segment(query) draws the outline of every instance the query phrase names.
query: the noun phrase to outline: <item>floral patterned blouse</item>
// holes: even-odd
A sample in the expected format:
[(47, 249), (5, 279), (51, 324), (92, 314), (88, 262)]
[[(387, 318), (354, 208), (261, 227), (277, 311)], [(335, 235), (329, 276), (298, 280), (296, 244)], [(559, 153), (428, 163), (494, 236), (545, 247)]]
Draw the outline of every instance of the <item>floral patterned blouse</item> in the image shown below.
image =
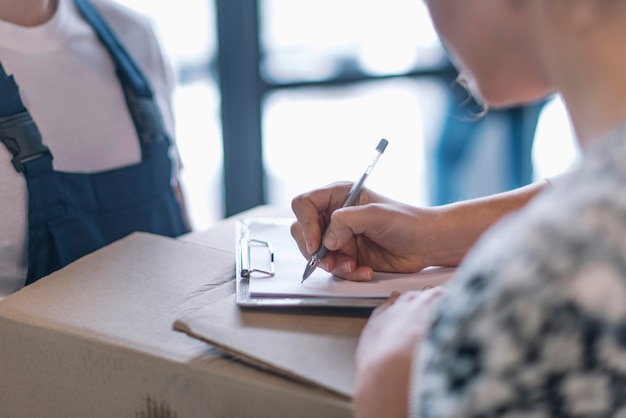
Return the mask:
[(468, 256), (442, 298), (429, 333), (418, 349), (414, 366), (410, 408), (412, 417), (502, 417), (511, 418), (578, 417), (626, 417), (626, 124), (586, 148), (584, 163), (555, 189), (546, 190), (523, 210), (506, 218), (484, 236)]

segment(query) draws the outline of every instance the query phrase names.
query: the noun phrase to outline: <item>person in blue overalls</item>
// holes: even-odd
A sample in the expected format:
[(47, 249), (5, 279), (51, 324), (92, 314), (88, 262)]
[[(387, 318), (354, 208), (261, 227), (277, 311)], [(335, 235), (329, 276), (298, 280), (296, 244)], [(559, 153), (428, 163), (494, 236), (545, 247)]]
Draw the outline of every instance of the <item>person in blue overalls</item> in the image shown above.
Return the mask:
[(172, 124), (170, 101), (172, 78), (148, 21), (115, 2), (96, 0), (91, 4), (90, 0), (0, 0), (0, 142), (0, 206), (0, 299), (83, 256), (135, 231), (144, 231), (173, 237), (188, 231), (179, 185), (176, 178), (179, 162), (171, 140)]

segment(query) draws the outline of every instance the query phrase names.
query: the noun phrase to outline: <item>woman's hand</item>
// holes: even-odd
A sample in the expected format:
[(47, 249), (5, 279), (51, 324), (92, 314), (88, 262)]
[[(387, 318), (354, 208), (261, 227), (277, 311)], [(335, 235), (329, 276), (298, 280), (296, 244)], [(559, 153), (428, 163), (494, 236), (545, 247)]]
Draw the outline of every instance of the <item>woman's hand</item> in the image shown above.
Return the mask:
[(291, 232), (304, 256), (308, 258), (318, 249), (324, 229), (328, 225), (328, 232), (324, 239), (324, 243), (329, 251), (320, 264), (322, 268), (344, 278), (357, 281), (366, 281), (372, 279), (373, 271), (402, 272), (416, 272), (434, 263), (431, 254), (433, 235), (429, 232), (439, 214), (436, 210), (415, 208), (383, 197), (367, 189), (363, 189), (355, 206), (341, 208), (342, 203), (351, 185), (347, 183), (338, 183), (298, 196), (292, 201), (292, 208), (298, 220), (292, 226)]
[(431, 314), (444, 288), (440, 287), (408, 292), (401, 295), (395, 291), (386, 303), (375, 309), (361, 334), (356, 354), (355, 396), (354, 398), (355, 414), (357, 418), (382, 417), (392, 418), (408, 416), (410, 378), (417, 345), (427, 330), (430, 323)]
[(546, 186), (546, 182), (542, 181), (519, 189), (482, 198), (437, 207), (421, 208), (400, 203), (375, 193), (365, 188), (361, 192), (355, 206), (341, 208), (341, 206), (352, 183), (337, 183), (298, 196), (292, 200), (292, 208), (297, 219), (290, 230), (307, 260), (319, 248), (324, 229), (329, 226), (323, 242), (329, 251), (321, 262), (320, 267), (342, 278), (357, 281), (370, 281), (375, 271), (410, 273), (419, 271), (428, 266), (458, 266), (475, 241), (494, 223), (504, 216), (522, 207)]

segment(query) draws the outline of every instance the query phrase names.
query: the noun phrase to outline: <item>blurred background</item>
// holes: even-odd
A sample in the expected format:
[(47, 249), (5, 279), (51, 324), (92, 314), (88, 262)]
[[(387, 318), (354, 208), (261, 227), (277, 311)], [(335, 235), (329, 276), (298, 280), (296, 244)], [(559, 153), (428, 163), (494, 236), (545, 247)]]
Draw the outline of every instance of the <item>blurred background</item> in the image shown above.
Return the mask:
[(175, 96), (176, 138), (184, 166), (182, 179), (193, 229), (202, 230), (218, 220), (262, 203), (288, 207), (294, 195), (339, 180), (355, 181), (367, 165), (380, 138), (388, 138), (389, 144), (367, 186), (400, 201), (420, 205), (437, 205), (498, 192), (561, 173), (576, 162), (579, 156), (563, 106), (558, 96), (523, 107), (490, 112), (484, 117), (477, 116), (481, 109), (455, 81), (457, 74), (439, 43), (422, 0), (177, 0), (116, 0), (150, 17), (176, 73), (177, 85)]

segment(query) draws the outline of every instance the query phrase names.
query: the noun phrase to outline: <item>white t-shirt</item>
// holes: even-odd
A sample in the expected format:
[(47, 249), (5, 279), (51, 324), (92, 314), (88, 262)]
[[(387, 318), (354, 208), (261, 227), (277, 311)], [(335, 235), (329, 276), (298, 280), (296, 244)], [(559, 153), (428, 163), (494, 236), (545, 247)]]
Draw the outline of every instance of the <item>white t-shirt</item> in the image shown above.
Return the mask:
[[(56, 13), (51, 20), (37, 27), (22, 27), (0, 20), (0, 62), (8, 75), (14, 75), (24, 105), (29, 110), (54, 157), (53, 164), (56, 170), (68, 172), (92, 172), (117, 168), (137, 163), (141, 158), (137, 135), (109, 54), (92, 29), (82, 18), (72, 0), (59, 0)], [(11, 163), (12, 156), (4, 146), (0, 145), (0, 299), (22, 287), (27, 273), (27, 187), (23, 174), (16, 172)], [(166, 128), (173, 138), (173, 120), (170, 100), (174, 85), (171, 69), (165, 61), (149, 20), (121, 5), (108, 0), (95, 0), (94, 4), (147, 78), (163, 116)]]

